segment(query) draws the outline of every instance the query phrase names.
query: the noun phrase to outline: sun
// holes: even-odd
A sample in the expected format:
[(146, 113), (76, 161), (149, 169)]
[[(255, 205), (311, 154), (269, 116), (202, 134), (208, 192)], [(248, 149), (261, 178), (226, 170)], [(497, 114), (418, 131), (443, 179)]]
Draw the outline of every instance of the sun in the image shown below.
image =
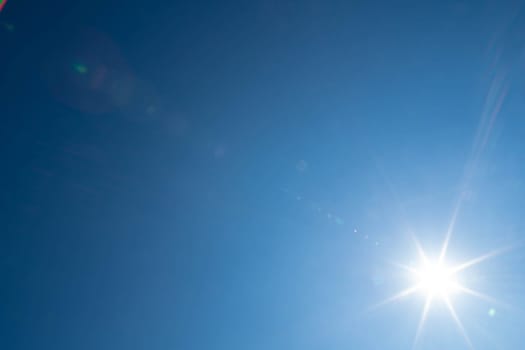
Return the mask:
[(422, 267), (416, 270), (414, 274), (418, 285), (420, 286), (422, 291), (428, 296), (433, 297), (439, 297), (443, 299), (449, 298), (454, 293), (458, 292), (458, 283), (455, 271), (454, 270), (439, 262), (431, 263), (425, 262)]
[(491, 297), (469, 288), (461, 284), (458, 277), (459, 273), (486, 260), (502, 253), (510, 249), (510, 247), (503, 248), (475, 258), (460, 264), (451, 266), (446, 261), (446, 254), (450, 237), (450, 232), (448, 232), (440, 253), (438, 259), (432, 261), (428, 256), (414, 236), (414, 241), (421, 263), (418, 268), (400, 264), (393, 264), (408, 272), (412, 276), (413, 284), (404, 290), (376, 305), (376, 307), (393, 302), (413, 294), (419, 293), (425, 295), (425, 300), (414, 341), (414, 346), (416, 345), (420, 336), (429, 312), (433, 303), (438, 302), (444, 303), (449, 312), (459, 331), (470, 348), (472, 348), (472, 344), (452, 302), (452, 296), (459, 293), (465, 294), (486, 300), (493, 304), (506, 305)]

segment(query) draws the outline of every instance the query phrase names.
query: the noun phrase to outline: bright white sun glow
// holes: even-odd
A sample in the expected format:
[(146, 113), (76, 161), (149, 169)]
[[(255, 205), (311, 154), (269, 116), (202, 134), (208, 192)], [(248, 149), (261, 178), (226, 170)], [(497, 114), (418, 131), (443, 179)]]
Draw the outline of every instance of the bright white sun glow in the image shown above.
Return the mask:
[(426, 263), (419, 269), (415, 271), (415, 276), (417, 279), (418, 284), (427, 296), (446, 298), (458, 290), (458, 286), (454, 270), (442, 264), (438, 263)]
[(425, 300), (413, 345), (417, 343), (433, 302), (439, 302), (444, 303), (448, 310), (459, 331), (470, 348), (472, 348), (472, 344), (451, 300), (451, 296), (458, 293), (467, 294), (484, 300), (494, 304), (502, 304), (493, 298), (462, 285), (458, 280), (457, 275), (461, 272), (488, 259), (500, 254), (510, 248), (497, 250), (470, 260), (460, 264), (452, 266), (447, 265), (445, 257), (450, 237), (449, 231), (442, 248), (439, 257), (436, 261), (431, 261), (415, 238), (414, 239), (419, 256), (421, 260), (421, 264), (419, 268), (397, 264), (395, 265), (407, 271), (412, 277), (414, 281), (411, 286), (377, 305), (378, 306), (393, 302), (416, 293), (421, 293), (425, 296)]

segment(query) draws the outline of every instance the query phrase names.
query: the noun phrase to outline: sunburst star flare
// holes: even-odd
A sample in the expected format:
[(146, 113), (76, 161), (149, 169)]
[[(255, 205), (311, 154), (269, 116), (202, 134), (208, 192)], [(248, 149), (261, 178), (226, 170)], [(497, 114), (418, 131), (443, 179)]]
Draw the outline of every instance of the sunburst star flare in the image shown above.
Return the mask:
[(396, 263), (394, 265), (408, 272), (412, 277), (414, 281), (412, 285), (379, 303), (375, 307), (382, 306), (414, 294), (421, 294), (425, 295), (425, 300), (414, 340), (414, 346), (416, 346), (419, 340), (427, 318), (434, 302), (441, 302), (445, 305), (465, 342), (472, 349), (472, 343), (460, 319), (452, 302), (451, 297), (456, 294), (463, 294), (476, 297), (486, 301), (503, 304), (496, 299), (481, 293), (461, 284), (458, 277), (459, 273), (486, 260), (501, 254), (511, 248), (505, 248), (496, 250), (453, 266), (447, 265), (446, 256), (449, 240), (448, 233), (437, 260), (431, 260), (427, 254), (416, 239), (414, 239), (420, 261), (420, 265), (416, 268)]

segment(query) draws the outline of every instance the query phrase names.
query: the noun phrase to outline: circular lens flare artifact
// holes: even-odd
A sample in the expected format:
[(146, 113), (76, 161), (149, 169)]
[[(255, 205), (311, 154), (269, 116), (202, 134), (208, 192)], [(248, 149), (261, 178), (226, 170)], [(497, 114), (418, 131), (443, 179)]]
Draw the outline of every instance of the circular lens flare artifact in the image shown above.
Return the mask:
[(92, 115), (99, 115), (116, 112), (138, 121), (146, 121), (156, 117), (159, 107), (159, 99), (154, 87), (136, 76), (119, 47), (108, 35), (92, 28), (82, 28), (72, 32), (69, 39), (56, 49), (52, 51), (46, 61), (44, 77), (48, 88), (57, 101), (75, 110)]

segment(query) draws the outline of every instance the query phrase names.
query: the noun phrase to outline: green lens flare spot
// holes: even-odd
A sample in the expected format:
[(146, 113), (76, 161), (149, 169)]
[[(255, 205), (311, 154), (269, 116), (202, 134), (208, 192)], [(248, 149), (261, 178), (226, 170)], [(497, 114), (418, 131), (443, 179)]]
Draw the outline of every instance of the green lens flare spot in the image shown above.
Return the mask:
[(74, 65), (73, 63), (73, 68), (77, 73), (81, 74), (85, 74), (89, 71), (88, 70), (87, 66), (84, 65), (79, 63), (75, 63)]
[(492, 309), (489, 309), (488, 314), (490, 317), (494, 317), (496, 314), (496, 310), (494, 308), (490, 308)]
[(12, 32), (14, 31), (14, 25), (8, 23), (4, 23), (4, 27), (5, 27), (7, 31)]

